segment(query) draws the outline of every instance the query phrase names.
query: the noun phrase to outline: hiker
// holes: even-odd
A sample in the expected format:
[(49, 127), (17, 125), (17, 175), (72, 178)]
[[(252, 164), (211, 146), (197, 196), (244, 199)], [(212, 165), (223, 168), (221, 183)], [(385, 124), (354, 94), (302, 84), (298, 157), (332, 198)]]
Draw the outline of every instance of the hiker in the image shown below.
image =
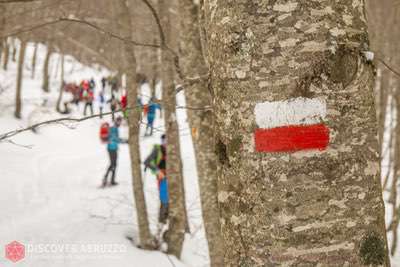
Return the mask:
[(114, 94), (113, 93), (111, 99), (108, 100), (107, 103), (110, 103), (110, 107), (112, 114), (112, 120), (114, 121), (115, 116), (114, 113), (115, 112), (117, 108), (119, 103)]
[(83, 95), (83, 97), (85, 101), (84, 111), (83, 115), (86, 116), (86, 112), (88, 107), (90, 108), (91, 115), (93, 116), (93, 105), (94, 95), (92, 90), (88, 89), (89, 90), (84, 90)]
[(161, 138), (161, 145), (158, 144), (154, 145), (153, 149), (150, 155), (146, 159), (144, 163), (145, 167), (145, 173), (149, 168), (153, 174), (156, 175), (158, 184), (159, 192), (160, 203), (159, 222), (165, 224), (168, 217), (168, 204), (169, 200), (168, 189), (168, 180), (166, 174), (166, 137), (164, 133)]
[(123, 94), (122, 94), (120, 102), (122, 111), (123, 113), (124, 118), (127, 119), (128, 117), (128, 113), (126, 109), (127, 107), (127, 95), (124, 91)]
[(93, 90), (93, 94), (95, 91), (96, 84), (93, 78), (91, 78), (89, 82), (89, 87), (92, 92)]
[(113, 126), (108, 129), (107, 144), (107, 148), (110, 160), (110, 164), (107, 170), (102, 182), (102, 185), (104, 188), (107, 184), (108, 177), (110, 172), (111, 172), (111, 181), (110, 185), (115, 185), (119, 184), (115, 181), (115, 176), (117, 165), (118, 147), (120, 143), (127, 143), (127, 140), (124, 140), (119, 137), (119, 128), (122, 122), (122, 117), (118, 116), (115, 121)]
[(102, 87), (102, 91), (104, 91), (106, 86), (107, 79), (103, 76), (101, 80)]
[(106, 103), (104, 93), (103, 91), (100, 91), (98, 99), (99, 103), (99, 107), (100, 119), (104, 118), (103, 117), (103, 112), (105, 105), (105, 101)]
[[(145, 136), (152, 136), (153, 132), (153, 128), (154, 120), (156, 116), (156, 113), (157, 109), (160, 110), (160, 117), (161, 115), (161, 108), (160, 104), (153, 102), (155, 101), (154, 97), (152, 97), (146, 107), (145, 112), (147, 115), (147, 123), (145, 132)], [(148, 130), (150, 127), (150, 132), (148, 135)]]

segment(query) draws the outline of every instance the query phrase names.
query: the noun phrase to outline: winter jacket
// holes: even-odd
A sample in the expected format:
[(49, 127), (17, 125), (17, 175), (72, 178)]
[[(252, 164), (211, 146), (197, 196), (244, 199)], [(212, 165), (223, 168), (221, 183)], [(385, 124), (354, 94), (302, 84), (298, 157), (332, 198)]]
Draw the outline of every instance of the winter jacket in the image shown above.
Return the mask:
[(166, 150), (165, 146), (156, 144), (158, 145), (154, 145), (153, 149), (151, 153), (146, 159), (144, 163), (145, 167), (145, 168), (149, 168), (152, 172), (154, 174), (156, 174), (157, 170), (165, 170), (166, 168)]
[(122, 143), (122, 141), (119, 137), (119, 131), (118, 127), (114, 126), (112, 127), (111, 127), (109, 131), (109, 135), (107, 149), (111, 151), (115, 151), (118, 150), (119, 143)]
[(156, 113), (157, 109), (161, 111), (161, 107), (158, 103), (154, 103), (152, 102), (148, 104), (147, 116), (150, 117), (154, 118)]

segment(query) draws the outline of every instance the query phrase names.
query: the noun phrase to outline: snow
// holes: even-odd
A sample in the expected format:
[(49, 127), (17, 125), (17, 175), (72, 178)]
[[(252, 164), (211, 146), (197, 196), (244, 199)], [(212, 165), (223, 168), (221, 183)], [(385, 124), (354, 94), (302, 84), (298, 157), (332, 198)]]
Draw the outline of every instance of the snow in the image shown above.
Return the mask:
[[(11, 139), (13, 143), (4, 142), (0, 144), (0, 171), (2, 183), (0, 190), (1, 215), (0, 224), (0, 266), (83, 266), (87, 267), (122, 266), (189, 266), (193, 267), (208, 266), (208, 254), (201, 214), (199, 194), (192, 142), (184, 108), (177, 112), (181, 131), (181, 135), (186, 196), (191, 233), (186, 235), (181, 262), (173, 256), (156, 251), (146, 251), (136, 248), (126, 237), (131, 237), (134, 241), (138, 238), (136, 215), (133, 198), (128, 147), (124, 145), (120, 146), (116, 181), (120, 183), (117, 187), (98, 188), (108, 164), (108, 157), (105, 146), (101, 144), (98, 135), (101, 120), (97, 118), (80, 123), (58, 124), (39, 128), (37, 133), (30, 131), (19, 134)], [(39, 47), (36, 75), (35, 79), (31, 79), (30, 63), (34, 44), (29, 44), (26, 52), (25, 69), (22, 93), (23, 99), (22, 120), (13, 119), (14, 88), (16, 73), (16, 62), (10, 62), (8, 72), (0, 70), (0, 133), (27, 126), (31, 123), (62, 117), (54, 111), (60, 83), (59, 71), (55, 69), (60, 55), (54, 54), (51, 60), (51, 93), (43, 94), (41, 88), (41, 67), (45, 56), (46, 46)], [(65, 60), (66, 66), (66, 81), (71, 82), (94, 77), (99, 91), (101, 76), (110, 74), (107, 70), (98, 66), (84, 66), (68, 55)], [(145, 192), (151, 229), (154, 234), (157, 230), (157, 218), (159, 205), (157, 187), (155, 179), (149, 172), (144, 175)], [(5, 245), (15, 240), (25, 245), (26, 257), (16, 265), (4, 257)], [(149, 154), (153, 144), (158, 143), (163, 129), (162, 119), (156, 121), (157, 129), (152, 137), (142, 138), (141, 147), (142, 157)], [(82, 117), (83, 105), (78, 108), (73, 107), (73, 117)], [(127, 127), (125, 123), (121, 128), (121, 136), (127, 137)], [(182, 93), (176, 97), (180, 105), (184, 105), (184, 97)], [(146, 85), (142, 87), (143, 95), (148, 94), (149, 87)], [(98, 111), (96, 104), (93, 110)], [(144, 125), (141, 130), (143, 137)]]

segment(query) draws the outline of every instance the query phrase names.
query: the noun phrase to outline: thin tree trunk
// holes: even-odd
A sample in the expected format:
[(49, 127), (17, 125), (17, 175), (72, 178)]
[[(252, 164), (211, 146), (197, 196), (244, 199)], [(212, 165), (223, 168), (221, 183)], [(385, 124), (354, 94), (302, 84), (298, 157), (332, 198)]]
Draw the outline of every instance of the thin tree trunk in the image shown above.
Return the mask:
[(239, 1), (210, 1), (207, 6), (207, 44), (211, 75), (211, 86), (215, 96), (216, 123), (218, 136), (217, 149), (219, 157), (218, 198), (220, 205), (222, 230), (225, 246), (225, 266), (389, 266), (384, 218), (384, 207), (381, 192), (376, 117), (373, 94), (373, 66), (366, 61), (361, 52), (368, 48), (364, 11), (364, 1), (272, 1), (268, 4), (261, 0), (255, 0), (250, 3)]
[(35, 43), (35, 45), (32, 58), (31, 71), (32, 71), (31, 74), (31, 78), (34, 79), (35, 77), (36, 66), (37, 58), (38, 43)]
[(15, 62), (16, 62), (16, 57), (18, 50), (17, 46), (16, 41), (15, 39), (12, 39), (12, 61)]
[[(0, 35), (3, 35), (6, 21), (5, 19), (6, 9), (5, 5), (0, 5)], [(3, 54), (4, 40), (7, 38), (0, 38), (0, 61), (1, 59)]]
[(3, 69), (6, 70), (8, 69), (9, 55), (9, 44), (7, 40), (7, 37), (4, 41), (4, 48), (3, 65)]
[[(133, 108), (130, 110), (128, 119), (129, 125), (129, 145), (131, 160), (132, 180), (134, 196), (138, 220), (140, 243), (141, 247), (147, 249), (153, 249), (154, 245), (150, 231), (145, 198), (143, 187), (141, 168), (139, 137), (140, 121), (141, 109), (136, 105), (137, 95), (136, 68), (136, 60), (134, 52), (134, 46), (130, 43), (126, 42), (124, 45), (124, 52), (126, 56), (126, 67), (125, 71), (126, 75), (126, 87), (127, 91), (128, 107)], [(121, 26), (121, 33), (129, 40), (133, 39), (131, 30), (134, 26), (130, 18), (129, 9), (133, 2), (128, 0), (119, 0)]]
[(37, 43), (35, 43), (35, 47), (33, 51), (32, 62), (32, 76), (31, 74), (32, 79), (35, 79), (36, 66), (37, 56), (37, 52), (39, 44)]
[[(159, 49), (153, 49), (151, 53), (152, 57), (152, 70), (149, 83), (150, 87), (150, 95), (151, 97), (155, 97), (156, 93), (156, 87), (159, 75), (158, 66), (160, 65), (159, 58)], [(157, 39), (156, 38), (153, 42), (153, 43), (157, 43)]]
[[(202, 81), (186, 88), (185, 93), (188, 106), (205, 108), (204, 110), (188, 110), (188, 115), (192, 132), (196, 155), (196, 160), (199, 180), (202, 208), (202, 212), (208, 244), (210, 260), (210, 265), (214, 267), (224, 266), (223, 258), (224, 250), (220, 229), (218, 204), (217, 195), (217, 170), (216, 168), (217, 156), (215, 152), (214, 137), (214, 129), (213, 114), (211, 110), (206, 107), (212, 107), (212, 99), (208, 87), (207, 81)], [(201, 43), (199, 23), (199, 13), (198, 6), (191, 0), (179, 0), (181, 20), (181, 56), (183, 64), (183, 69), (186, 77), (200, 77), (206, 75), (208, 71), (207, 65), (204, 59)]]
[(14, 114), (17, 119), (21, 118), (21, 111), (22, 107), (21, 94), (23, 78), (24, 63), (26, 46), (26, 41), (22, 39), (19, 54), (18, 65), (18, 69), (16, 85), (16, 93), (15, 112)]
[(49, 92), (50, 90), (49, 86), (50, 80), (50, 75), (49, 68), (51, 56), (53, 51), (52, 50), (51, 44), (49, 44), (47, 48), (46, 58), (45, 59), (43, 69), (43, 81), (42, 88), (44, 92)]
[(60, 81), (61, 79), (59, 95), (57, 100), (56, 107), (57, 112), (61, 112), (61, 103), (63, 95), (65, 82), (64, 80), (65, 74), (65, 67), (64, 63), (65, 58), (64, 54), (62, 54), (60, 55), (61, 59), (61, 75)]
[[(179, 131), (176, 114), (176, 100), (174, 80), (173, 58), (170, 52), (169, 53), (164, 46), (162, 50), (161, 77), (163, 87), (162, 92), (162, 96), (165, 109), (166, 134), (167, 140), (167, 173), (169, 185), (169, 228), (167, 240), (168, 246), (168, 252), (180, 259), (183, 244), (186, 224), (186, 217), (185, 212), (182, 170), (182, 166), (180, 154)], [(170, 1), (166, 0), (158, 0), (160, 20), (163, 26), (166, 42), (170, 43), (171, 27), (169, 14), (170, 6)]]

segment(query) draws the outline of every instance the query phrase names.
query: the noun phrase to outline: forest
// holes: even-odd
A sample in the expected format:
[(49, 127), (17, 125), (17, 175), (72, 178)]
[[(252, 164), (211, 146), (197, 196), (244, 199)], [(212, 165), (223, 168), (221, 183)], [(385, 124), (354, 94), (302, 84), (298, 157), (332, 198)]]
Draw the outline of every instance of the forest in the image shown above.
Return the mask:
[(396, 0), (70, 0), (0, 0), (0, 212), (0, 266), (59, 267), (129, 267), (208, 267), (386, 266), (400, 267), (400, 129), (398, 125), (400, 109), (400, 55), (397, 41), (400, 36), (400, 4)]

